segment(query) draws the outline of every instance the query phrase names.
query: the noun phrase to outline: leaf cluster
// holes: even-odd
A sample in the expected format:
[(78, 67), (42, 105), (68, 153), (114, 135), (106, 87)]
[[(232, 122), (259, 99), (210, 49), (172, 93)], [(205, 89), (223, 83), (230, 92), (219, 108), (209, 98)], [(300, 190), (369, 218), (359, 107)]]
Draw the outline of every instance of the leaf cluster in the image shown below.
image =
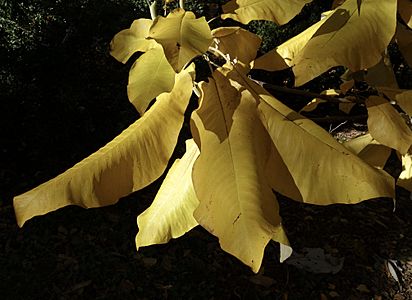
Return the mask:
[[(206, 19), (184, 9), (165, 6), (166, 16), (154, 16), (135, 20), (130, 27), (117, 33), (111, 43), (111, 54), (122, 63), (132, 60), (127, 89), (129, 99), (141, 117), (111, 142), (59, 176), (15, 198), (14, 205), (19, 226), (32, 217), (72, 204), (87, 208), (113, 204), (122, 197), (145, 187), (160, 177), (167, 167), (185, 119), (185, 113), (192, 95), (197, 95), (199, 107), (191, 114), (190, 123), (192, 138), (186, 141), (186, 153), (174, 162), (151, 206), (137, 218), (139, 232), (136, 238), (137, 248), (167, 242), (182, 235), (199, 224), (219, 239), (221, 247), (257, 272), (261, 264), (265, 247), (272, 239), (280, 244), (280, 261), (287, 259), (292, 251), (280, 216), (278, 202), (273, 190), (295, 201), (319, 205), (327, 205), (336, 203), (351, 204), (374, 198), (395, 196), (395, 184), (412, 191), (412, 132), (405, 120), (412, 116), (411, 91), (399, 89), (387, 53), (388, 44), (396, 42), (406, 61), (410, 64), (411, 24), (412, 9), (407, 1), (384, 0), (334, 1), (334, 9), (323, 13), (321, 20), (257, 58), (262, 39), (240, 26), (225, 26), (211, 30)], [(302, 86), (338, 65), (347, 68), (339, 90), (327, 90), (310, 101), (300, 112), (296, 112), (270, 93), (269, 88), (301, 95), (304, 91), (266, 84), (250, 76), (252, 68), (273, 72), (290, 69), (295, 77), (294, 87)], [(356, 105), (367, 111), (369, 133), (341, 145), (333, 136), (304, 115), (324, 102), (338, 103), (341, 111), (348, 112)], [(283, 25), (291, 21), (311, 0), (256, 1), (252, 4), (245, 0), (231, 0), (223, 6), (222, 19), (232, 19), (246, 25), (253, 20), (264, 20)], [(382, 169), (392, 151), (396, 152), (403, 164), (404, 171), (395, 178)], [(200, 57), (209, 64), (210, 71), (208, 80), (196, 82), (194, 59)], [(360, 81), (376, 89), (374, 94), (355, 94)], [(402, 10), (398, 21), (399, 6), (410, 9), (408, 15)]]

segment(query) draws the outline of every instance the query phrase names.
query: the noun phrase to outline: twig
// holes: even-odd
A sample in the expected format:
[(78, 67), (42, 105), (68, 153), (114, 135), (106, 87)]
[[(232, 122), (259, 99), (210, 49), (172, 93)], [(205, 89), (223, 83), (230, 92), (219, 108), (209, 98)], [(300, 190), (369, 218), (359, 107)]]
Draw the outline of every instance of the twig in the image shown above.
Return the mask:
[(347, 121), (352, 120), (350, 121), (363, 120), (368, 118), (368, 116), (366, 114), (364, 115), (344, 116), (331, 116), (325, 117), (311, 118), (307, 116), (306, 117), (315, 122), (322, 123), (340, 122)]
[(364, 101), (360, 99), (350, 99), (320, 94), (307, 91), (279, 86), (267, 83), (250, 78), (252, 80), (256, 82), (260, 85), (266, 89), (279, 92), (304, 96), (314, 98), (318, 98), (329, 102), (340, 103), (353, 103), (364, 104)]

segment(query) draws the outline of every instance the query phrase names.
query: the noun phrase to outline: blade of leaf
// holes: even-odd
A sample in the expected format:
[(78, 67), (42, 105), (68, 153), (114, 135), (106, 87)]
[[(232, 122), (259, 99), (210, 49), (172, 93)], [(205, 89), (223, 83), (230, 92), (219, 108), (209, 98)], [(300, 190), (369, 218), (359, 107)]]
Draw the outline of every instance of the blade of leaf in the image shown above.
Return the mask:
[(393, 88), (398, 88), (398, 84), (393, 69), (393, 67), (390, 61), (388, 53), (384, 53), (379, 63), (372, 67), (368, 69), (366, 74), (364, 78), (367, 83), (371, 86), (383, 86)]
[(195, 142), (191, 139), (186, 142), (186, 152), (182, 158), (176, 160), (170, 169), (157, 194), (153, 202), (150, 207), (137, 217), (137, 222), (139, 227), (139, 231), (136, 237), (136, 244), (137, 248), (144, 246), (167, 243), (170, 239), (180, 237), (199, 224), (197, 222), (192, 215), (199, 203), (194, 190), (192, 180), (192, 171), (193, 165), (200, 152)]
[(408, 91), (404, 91), (396, 95), (396, 102), (401, 108), (401, 109), (411, 117), (412, 115), (412, 90), (406, 90)]
[(191, 12), (186, 12), (182, 9), (176, 9), (169, 14), (166, 18), (162, 17), (158, 17), (154, 22), (152, 27), (151, 27), (149, 36), (155, 40), (163, 46), (167, 59), (176, 72), (180, 72), (181, 69), (195, 57), (201, 55), (207, 51), (212, 41), (211, 31), (207, 22), (204, 17), (196, 19), (195, 15)]
[(260, 37), (246, 30), (239, 27), (220, 27), (213, 30), (212, 35), (215, 39), (215, 44), (214, 46), (224, 53), (229, 55), (231, 59), (236, 59), (241, 62), (247, 65), (253, 60), (255, 59), (256, 55), (261, 43)]
[(349, 151), (333, 138), (330, 134), (310, 120), (298, 114), (280, 102), (260, 86), (248, 78), (235, 68), (229, 75), (232, 80), (236, 80), (252, 93), (259, 102), (258, 108), (262, 121), (270, 135), (272, 141), (301, 194), (303, 202), (321, 205), (336, 203), (357, 203), (364, 200), (380, 197), (394, 197), (394, 179), (384, 171), (374, 168)]
[(362, 15), (357, 14), (357, 0), (347, 0), (328, 16), (295, 37), (259, 58), (255, 62), (254, 67), (271, 71), (279, 68), (280, 56), (286, 64), (292, 66), (297, 86), (302, 85), (335, 66), (346, 66), (352, 71), (356, 71), (366, 69), (377, 64), (381, 58), (381, 54), (388, 45), (394, 35), (396, 26), (396, 0), (384, 0), (377, 2), (373, 0), (363, 0), (362, 5)]
[(368, 113), (368, 126), (371, 136), (381, 144), (397, 150), (403, 155), (407, 153), (412, 145), (412, 132), (400, 114), (392, 106), (386, 99), (378, 96), (370, 96), (366, 102)]
[(272, 21), (280, 25), (286, 24), (301, 11), (305, 4), (312, 2), (312, 0), (279, 0), (275, 1), (271, 0), (231, 0), (222, 7), (224, 14), (221, 15), (222, 19), (230, 18), (247, 25), (251, 20), (265, 20)]
[(190, 99), (192, 87), (192, 77), (186, 70), (176, 76), (176, 84), (171, 93), (160, 95), (150, 111), (138, 120), (107, 145), (55, 178), (25, 193), (14, 198), (14, 208), (19, 226), (23, 225), (27, 220), (35, 216), (42, 215), (68, 205), (77, 205), (85, 208), (98, 207), (114, 204), (122, 197), (127, 195), (148, 185), (158, 178), (164, 171), (175, 146), (184, 118), (184, 112)]
[(123, 30), (116, 34), (110, 44), (110, 54), (119, 61), (125, 64), (135, 52), (145, 52), (156, 45), (156, 42), (152, 40), (146, 39), (148, 37), (150, 26), (152, 25), (153, 21), (149, 19), (139, 19), (134, 21), (129, 29)]
[(267, 243), (272, 239), (288, 246), (287, 239), (282, 227), (276, 199), (266, 179), (265, 166), (270, 154), (271, 145), (266, 132), (258, 118), (255, 101), (249, 92), (245, 90), (238, 92), (236, 98), (227, 96), (226, 90), (234, 88), (220, 71), (215, 71), (209, 82), (201, 85), (202, 93), (201, 106), (192, 116), (193, 122), (199, 135), (201, 143), (201, 152), (193, 170), (193, 182), (200, 204), (194, 214), (197, 221), (211, 233), (219, 238), (222, 249), (235, 256), (251, 268), (255, 273), (259, 270)]
[(140, 115), (144, 114), (149, 105), (152, 100), (162, 93), (171, 91), (174, 85), (175, 79), (175, 72), (168, 62), (160, 45), (157, 45), (139, 57), (130, 69), (129, 78), (129, 82), (127, 88), (129, 100), (137, 109)]
[(391, 148), (380, 144), (368, 133), (353, 139), (342, 144), (353, 153), (357, 155), (366, 162), (372, 166), (382, 169), (386, 163), (391, 153)]

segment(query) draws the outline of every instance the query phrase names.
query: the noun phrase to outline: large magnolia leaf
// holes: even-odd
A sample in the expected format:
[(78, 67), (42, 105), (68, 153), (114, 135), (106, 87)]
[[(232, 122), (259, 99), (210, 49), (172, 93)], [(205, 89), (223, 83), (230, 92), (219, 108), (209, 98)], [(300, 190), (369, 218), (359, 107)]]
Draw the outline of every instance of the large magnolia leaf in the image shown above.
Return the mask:
[(412, 145), (412, 132), (402, 117), (385, 98), (377, 96), (372, 96), (367, 99), (366, 103), (368, 111), (368, 126), (371, 136), (380, 143), (389, 147), (398, 150), (403, 155), (407, 153)]
[(137, 217), (137, 222), (139, 227), (139, 231), (136, 237), (136, 244), (137, 248), (154, 244), (160, 244), (167, 243), (170, 239), (180, 237), (198, 224), (194, 218), (193, 213), (199, 204), (193, 187), (192, 178), (192, 167), (200, 152), (195, 142), (191, 139), (186, 142), (186, 152), (182, 158), (175, 161), (162, 184), (151, 206)]
[(344, 146), (352, 152), (357, 155), (366, 162), (375, 167), (381, 169), (383, 168), (391, 153), (391, 148), (380, 144), (368, 133), (344, 143)]
[(246, 30), (239, 27), (220, 27), (212, 31), (212, 35), (215, 39), (215, 47), (225, 54), (229, 54), (231, 60), (235, 59), (243, 63), (248, 65), (251, 61), (255, 59), (256, 55), (261, 43), (261, 39), (256, 35)]
[(129, 75), (129, 81), (127, 89), (129, 99), (141, 115), (143, 115), (153, 99), (164, 92), (170, 92), (174, 85), (175, 77), (175, 73), (173, 69), (170, 65), (165, 56), (161, 46), (157, 45), (139, 57), (131, 68)]
[(411, 28), (412, 28), (412, 2), (409, 0), (398, 0), (398, 11), (401, 17), (406, 24)]
[(147, 38), (149, 33), (150, 26), (152, 25), (153, 21), (149, 19), (139, 19), (134, 21), (129, 29), (123, 30), (116, 34), (111, 42), (110, 47), (111, 51), (110, 54), (119, 61), (125, 64), (135, 52), (146, 52), (151, 48), (155, 46), (156, 42)]
[(304, 5), (312, 1), (313, 0), (239, 0), (231, 0), (222, 7), (224, 12), (221, 16), (223, 19), (230, 18), (240, 22), (246, 24), (253, 20), (267, 20), (272, 21), (280, 25), (286, 24), (301, 11)]
[(400, 50), (404, 58), (410, 67), (412, 66), (412, 30), (411, 30), (399, 23), (398, 24), (395, 37)]
[[(323, 205), (335, 203), (356, 203), (368, 199), (380, 197), (394, 197), (394, 179), (386, 173), (371, 166), (355, 155), (334, 139), (330, 134), (310, 120), (295, 112), (276, 99), (260, 86), (236, 70), (229, 73), (229, 77), (237, 81), (251, 92), (259, 102), (258, 107), (261, 119), (267, 130), (278, 153), (278, 157), (282, 160), (301, 195), (302, 201), (299, 197), (291, 198), (296, 200), (314, 204)], [(296, 190), (291, 190), (288, 196), (298, 195)], [(275, 191), (280, 184), (272, 182)], [(272, 171), (274, 174), (277, 170), (274, 165)], [(294, 189), (293, 183), (288, 184)]]
[(296, 78), (295, 84), (299, 86), (320, 75), (332, 67), (342, 65), (347, 67), (352, 71), (356, 71), (366, 69), (377, 64), (381, 58), (381, 54), (390, 42), (395, 32), (396, 24), (396, 0), (366, 0), (362, 1), (361, 11), (358, 15), (358, 4), (356, 0), (347, 0), (326, 17), (303, 32), (256, 60), (254, 67), (271, 71), (281, 69), (285, 64), (292, 67)]
[(211, 32), (209, 26), (204, 17), (196, 19), (194, 14), (191, 12), (186, 12), (182, 9), (176, 9), (165, 18), (163, 17), (158, 17), (154, 22), (150, 30), (149, 36), (154, 39), (163, 46), (167, 58), (170, 63), (176, 72), (178, 72), (196, 56), (201, 55), (207, 51), (212, 41)]
[(192, 88), (192, 76), (185, 71), (177, 75), (175, 86), (171, 93), (160, 95), (150, 111), (124, 131), (111, 142), (93, 154), (55, 178), (25, 193), (14, 198), (14, 207), (19, 226), (32, 217), (45, 214), (71, 204), (86, 208), (106, 206), (116, 203), (118, 199), (144, 187), (156, 180), (164, 171), (175, 146), (184, 118), (184, 112), (190, 99)]
[[(201, 152), (193, 170), (193, 182), (200, 204), (194, 214), (197, 221), (211, 233), (219, 238), (222, 249), (233, 255), (252, 268), (255, 273), (259, 270), (267, 243), (272, 239), (288, 246), (287, 238), (282, 228), (276, 199), (266, 179), (265, 166), (270, 154), (271, 145), (267, 134), (257, 115), (255, 98), (246, 90), (240, 91), (231, 86), (227, 78), (217, 70), (210, 81), (201, 85), (202, 95), (200, 108), (192, 116), (196, 129), (197, 143), (201, 145)], [(282, 254), (282, 260), (288, 255)]]

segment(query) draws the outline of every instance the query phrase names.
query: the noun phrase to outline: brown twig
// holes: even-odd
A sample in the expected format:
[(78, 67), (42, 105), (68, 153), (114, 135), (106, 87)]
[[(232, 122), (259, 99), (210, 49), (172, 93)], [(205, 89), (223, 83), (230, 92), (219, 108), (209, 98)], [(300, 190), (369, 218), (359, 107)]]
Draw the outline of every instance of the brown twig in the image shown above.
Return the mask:
[(271, 84), (256, 80), (251, 78), (252, 80), (256, 82), (267, 90), (280, 92), (290, 94), (298, 95), (313, 98), (318, 98), (329, 102), (338, 103), (353, 103), (364, 104), (364, 100), (360, 99), (354, 99), (342, 98), (340, 97), (321, 94), (311, 92), (297, 89), (280, 86)]
[(365, 115), (344, 116), (333, 116), (323, 117), (311, 118), (307, 116), (306, 117), (315, 122), (322, 123), (342, 122), (344, 121), (351, 120), (351, 121), (364, 120), (368, 118), (368, 115), (364, 114)]

